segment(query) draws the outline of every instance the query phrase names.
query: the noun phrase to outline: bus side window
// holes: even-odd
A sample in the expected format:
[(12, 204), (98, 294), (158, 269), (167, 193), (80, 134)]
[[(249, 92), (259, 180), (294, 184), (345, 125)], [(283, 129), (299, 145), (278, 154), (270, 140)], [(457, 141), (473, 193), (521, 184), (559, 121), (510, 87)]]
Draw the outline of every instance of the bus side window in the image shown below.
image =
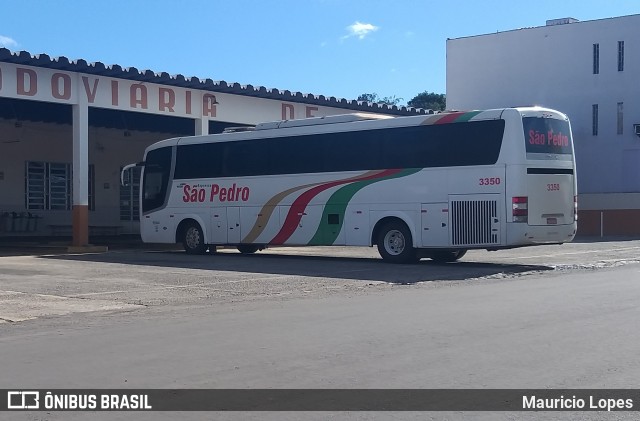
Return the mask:
[(227, 142), (225, 150), (225, 159), (223, 159), (223, 174), (230, 176), (248, 176), (256, 174), (264, 174), (268, 172), (269, 162), (267, 147), (266, 143), (260, 139), (256, 141), (236, 142)]
[(183, 145), (178, 148), (177, 152), (175, 173), (174, 178), (179, 179), (211, 178), (220, 176), (222, 170), (221, 165), (223, 158), (221, 153), (223, 145), (212, 143), (203, 144)]

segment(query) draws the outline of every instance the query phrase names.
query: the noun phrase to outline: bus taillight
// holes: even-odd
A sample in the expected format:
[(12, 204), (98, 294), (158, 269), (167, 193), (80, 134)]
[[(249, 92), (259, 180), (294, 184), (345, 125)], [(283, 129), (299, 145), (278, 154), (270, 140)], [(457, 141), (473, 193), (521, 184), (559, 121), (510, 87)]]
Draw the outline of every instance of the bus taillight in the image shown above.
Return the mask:
[(512, 221), (515, 222), (524, 222), (524, 223), (528, 222), (528, 197), (524, 196), (518, 197), (512, 197)]
[(578, 219), (578, 208), (577, 197), (578, 196), (574, 195), (574, 221), (577, 221)]

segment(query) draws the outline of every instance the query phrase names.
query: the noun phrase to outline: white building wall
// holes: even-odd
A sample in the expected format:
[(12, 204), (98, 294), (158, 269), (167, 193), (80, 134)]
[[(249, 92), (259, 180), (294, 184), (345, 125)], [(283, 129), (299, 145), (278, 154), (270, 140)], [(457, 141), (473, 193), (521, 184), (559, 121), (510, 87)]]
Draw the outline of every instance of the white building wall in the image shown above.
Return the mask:
[[(607, 193), (640, 192), (640, 138), (633, 134), (633, 123), (640, 123), (640, 14), (607, 19), (521, 29), (505, 32), (447, 40), (447, 109), (478, 109), (524, 105), (539, 105), (557, 109), (567, 114), (571, 120), (574, 134), (578, 172), (578, 188), (581, 195), (594, 195), (587, 202), (595, 209), (607, 209)], [(597, 137), (592, 135), (592, 104), (599, 104), (599, 128)], [(624, 123), (622, 136), (617, 134), (617, 105), (620, 101), (624, 104)], [(618, 41), (624, 41), (624, 71), (618, 71)], [(599, 74), (593, 74), (593, 44), (599, 44)], [(617, 206), (626, 206), (618, 200)]]

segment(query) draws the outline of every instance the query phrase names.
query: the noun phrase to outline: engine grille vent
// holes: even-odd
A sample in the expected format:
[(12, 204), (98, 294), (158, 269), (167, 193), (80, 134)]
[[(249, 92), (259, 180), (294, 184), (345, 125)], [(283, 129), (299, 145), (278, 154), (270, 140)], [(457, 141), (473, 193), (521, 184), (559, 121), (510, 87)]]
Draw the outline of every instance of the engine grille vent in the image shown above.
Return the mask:
[(493, 200), (463, 200), (451, 202), (451, 209), (452, 245), (486, 245), (499, 243), (499, 221), (497, 211), (497, 201)]

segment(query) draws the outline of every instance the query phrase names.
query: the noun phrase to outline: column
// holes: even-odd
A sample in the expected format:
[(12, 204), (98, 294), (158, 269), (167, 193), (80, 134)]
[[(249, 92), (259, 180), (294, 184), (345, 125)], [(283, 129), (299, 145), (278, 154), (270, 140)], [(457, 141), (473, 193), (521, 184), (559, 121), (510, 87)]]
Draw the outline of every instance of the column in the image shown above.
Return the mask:
[(72, 245), (77, 247), (88, 246), (89, 225), (88, 192), (88, 169), (89, 165), (88, 150), (88, 104), (80, 99), (80, 103), (72, 105), (73, 123), (73, 196), (72, 219)]
[(200, 119), (195, 119), (195, 130), (194, 134), (197, 136), (201, 135), (205, 135), (209, 134), (209, 121), (205, 119), (199, 118)]

